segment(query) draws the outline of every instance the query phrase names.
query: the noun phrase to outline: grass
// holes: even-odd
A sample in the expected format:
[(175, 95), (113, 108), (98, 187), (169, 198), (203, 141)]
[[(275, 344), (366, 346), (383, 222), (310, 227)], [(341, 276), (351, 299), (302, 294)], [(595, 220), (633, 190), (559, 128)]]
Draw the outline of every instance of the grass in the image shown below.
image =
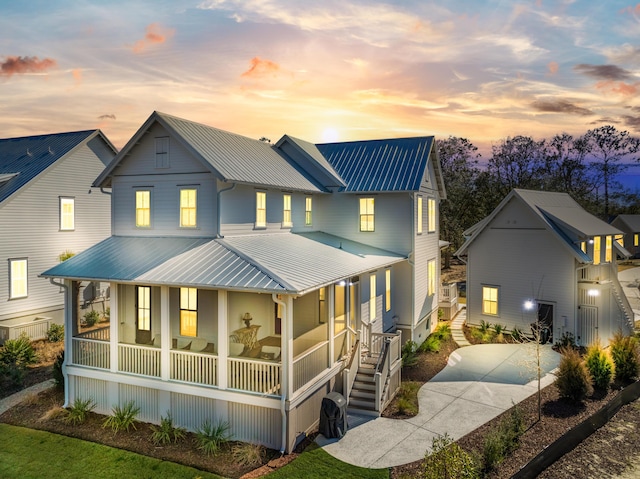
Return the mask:
[(61, 479), (87, 478), (89, 466), (92, 479), (110, 479), (114, 477), (121, 479), (149, 479), (161, 477), (169, 477), (179, 479), (222, 479), (220, 476), (188, 467), (93, 443), (46, 432), (0, 424), (0, 435), (3, 439), (3, 444), (0, 450), (0, 477), (8, 479), (41, 479), (45, 470), (46, 476)]

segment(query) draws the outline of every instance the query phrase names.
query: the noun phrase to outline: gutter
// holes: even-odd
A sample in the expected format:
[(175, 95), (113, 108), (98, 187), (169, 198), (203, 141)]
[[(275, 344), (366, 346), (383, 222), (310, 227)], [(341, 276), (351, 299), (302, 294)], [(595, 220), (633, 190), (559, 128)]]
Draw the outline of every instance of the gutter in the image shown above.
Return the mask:
[[(69, 393), (68, 380), (66, 368), (69, 355), (71, 351), (72, 345), (71, 336), (73, 335), (65, 331), (64, 338), (64, 345), (65, 351), (64, 358), (62, 366), (62, 372), (64, 379), (64, 402), (63, 407), (66, 408), (70, 406)], [(68, 295), (68, 287), (63, 283), (56, 282), (54, 278), (49, 278), (50, 283), (63, 288), (65, 292), (65, 327), (67, 322), (66, 319), (66, 313), (68, 309), (67, 301)]]
[[(281, 436), (282, 440), (281, 445), (280, 454), (284, 455), (286, 449), (287, 437), (286, 429), (287, 425), (286, 414), (286, 393), (288, 390), (288, 374), (281, 374), (281, 400), (280, 409), (282, 420)], [(285, 319), (287, 318), (286, 303), (278, 298), (276, 293), (272, 293), (272, 300), (283, 308), (283, 315)], [(286, 358), (287, 362), (289, 357), (288, 350), (288, 340), (280, 346), (284, 346), (281, 356)]]
[(217, 195), (217, 230), (216, 235), (218, 239), (224, 237), (220, 234), (221, 228), (221, 193), (229, 191), (234, 190), (237, 184), (234, 182), (230, 187), (220, 190), (218, 190)]
[(103, 194), (111, 196), (113, 192), (105, 191), (104, 187), (100, 187), (100, 192)]

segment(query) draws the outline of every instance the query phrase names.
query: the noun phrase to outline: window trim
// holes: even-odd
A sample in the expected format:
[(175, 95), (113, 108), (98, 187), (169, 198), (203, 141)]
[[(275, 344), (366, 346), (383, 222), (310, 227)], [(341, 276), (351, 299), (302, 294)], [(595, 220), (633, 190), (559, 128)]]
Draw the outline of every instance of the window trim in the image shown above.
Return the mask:
[(291, 194), (284, 193), (283, 196), (283, 211), (282, 228), (290, 228), (293, 226), (292, 219), (291, 200), (292, 202)]
[[(198, 228), (197, 212), (198, 208), (198, 188), (195, 186), (185, 186), (179, 186), (179, 227), (183, 229), (194, 229)], [(195, 195), (195, 206), (191, 207), (189, 206), (183, 208), (182, 203), (182, 191), (194, 191)], [(194, 212), (194, 225), (183, 225), (183, 210), (188, 208), (193, 208)]]
[[(141, 229), (150, 229), (152, 225), (151, 218), (151, 208), (152, 198), (151, 189), (143, 188), (134, 188), (135, 200), (135, 227)], [(138, 208), (138, 193), (147, 193), (148, 199), (148, 205), (146, 209), (147, 211), (147, 216), (148, 224), (144, 225), (138, 223), (138, 216), (139, 212), (145, 208)]]
[[(266, 229), (267, 225), (267, 195), (266, 191), (258, 190), (255, 195), (255, 220), (254, 229)], [(263, 201), (259, 200), (262, 199)]]
[[(29, 285), (28, 276), (29, 270), (27, 257), (21, 257), (17, 258), (9, 258), (8, 263), (8, 271), (9, 279), (8, 283), (9, 291), (9, 300), (13, 300), (20, 299), (28, 297), (29, 291)], [(13, 277), (15, 276), (13, 265), (19, 263), (24, 263), (24, 278), (18, 278), (17, 280)], [(23, 282), (24, 294), (17, 294), (13, 291), (18, 288), (14, 288), (14, 281), (22, 280)]]
[(305, 196), (305, 226), (310, 228), (313, 224), (313, 216), (312, 218), (313, 210), (313, 197), (311, 196)]
[[(67, 196), (59, 196), (59, 231), (75, 231), (75, 197)], [(63, 207), (65, 203), (70, 204), (72, 209), (70, 216), (71, 224), (70, 228), (64, 225), (65, 218), (68, 218), (68, 214), (65, 213)]]
[[(500, 294), (500, 287), (496, 285), (482, 284), (482, 293), (481, 314), (489, 316), (498, 317), (500, 310), (499, 306)], [(495, 291), (495, 301), (490, 297), (489, 299), (485, 299), (485, 289), (488, 290)], [(495, 304), (495, 313), (490, 312), (486, 312), (485, 307), (485, 303)]]
[[(180, 287), (179, 290), (179, 330), (180, 336), (191, 337), (197, 337), (198, 331), (198, 289), (189, 287)], [(193, 316), (194, 328), (193, 334), (189, 334), (190, 331), (186, 329), (183, 323), (183, 312), (188, 313), (186, 319), (192, 319), (189, 317)], [(195, 290), (195, 305), (191, 305), (191, 291)], [(187, 298), (187, 304), (183, 305), (183, 290), (186, 290)]]
[(423, 197), (418, 195), (417, 200), (417, 227), (416, 225), (417, 234), (420, 235), (423, 233)]
[[(365, 197), (359, 197), (359, 232), (375, 232), (375, 198), (370, 196)], [(363, 205), (364, 207), (364, 213), (363, 210)]]
[(427, 201), (428, 217), (428, 223), (427, 227), (428, 229), (428, 233), (435, 233), (437, 229), (436, 212), (436, 203), (435, 198), (428, 197)]

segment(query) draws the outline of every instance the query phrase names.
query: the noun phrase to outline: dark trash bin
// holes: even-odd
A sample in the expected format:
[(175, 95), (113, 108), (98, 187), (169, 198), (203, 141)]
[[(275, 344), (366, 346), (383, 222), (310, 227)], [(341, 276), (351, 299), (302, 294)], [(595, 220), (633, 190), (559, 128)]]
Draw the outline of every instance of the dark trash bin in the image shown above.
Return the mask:
[(340, 438), (347, 432), (347, 412), (346, 414), (347, 403), (344, 397), (340, 393), (332, 392), (323, 397), (320, 414), (319, 432), (327, 438)]

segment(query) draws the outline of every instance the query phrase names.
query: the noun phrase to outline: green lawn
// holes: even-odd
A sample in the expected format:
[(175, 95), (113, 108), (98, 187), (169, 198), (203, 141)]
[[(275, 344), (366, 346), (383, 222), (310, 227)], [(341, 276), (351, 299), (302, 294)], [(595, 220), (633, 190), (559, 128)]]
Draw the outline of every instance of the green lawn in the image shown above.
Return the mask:
[(114, 478), (123, 479), (165, 478), (188, 479), (221, 479), (219, 476), (192, 468), (93, 443), (46, 432), (0, 424), (0, 477), (4, 479), (41, 479), (45, 477), (60, 479), (75, 478), (110, 479)]

